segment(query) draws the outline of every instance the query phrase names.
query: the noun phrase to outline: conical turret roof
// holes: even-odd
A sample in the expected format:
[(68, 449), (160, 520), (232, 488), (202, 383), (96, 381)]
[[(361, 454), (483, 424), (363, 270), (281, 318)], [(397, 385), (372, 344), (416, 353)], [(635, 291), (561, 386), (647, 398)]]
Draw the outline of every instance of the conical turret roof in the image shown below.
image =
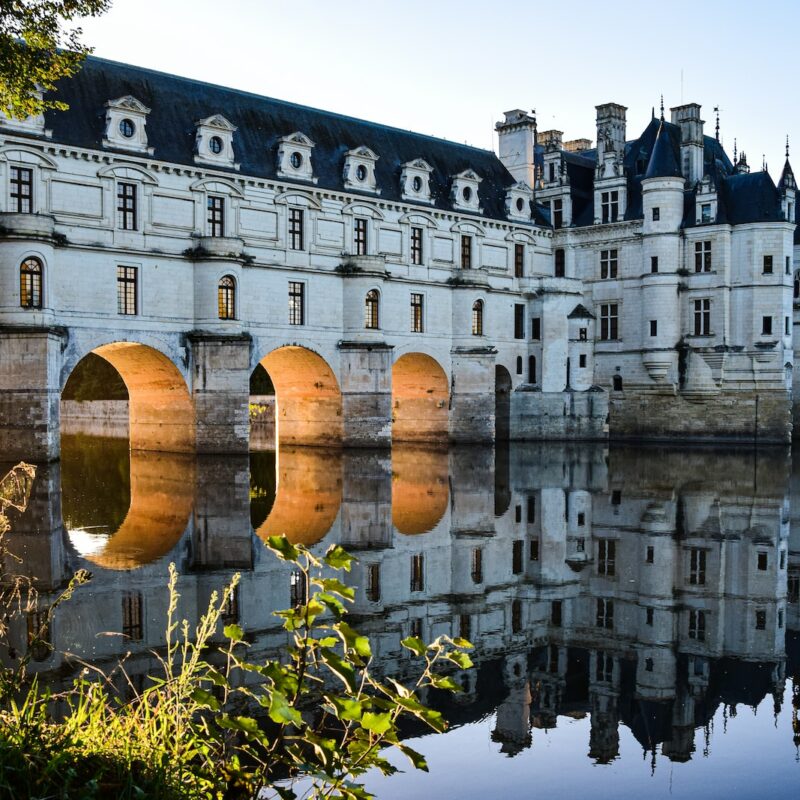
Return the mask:
[(662, 120), (658, 130), (644, 179), (667, 177), (683, 177), (671, 138)]

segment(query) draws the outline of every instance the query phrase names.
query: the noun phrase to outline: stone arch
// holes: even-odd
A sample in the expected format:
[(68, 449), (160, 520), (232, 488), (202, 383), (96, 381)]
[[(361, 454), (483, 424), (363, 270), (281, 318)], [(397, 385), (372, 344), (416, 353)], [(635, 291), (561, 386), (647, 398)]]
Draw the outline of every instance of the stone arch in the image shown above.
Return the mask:
[(274, 503), (265, 520), (256, 528), (256, 534), (264, 540), (273, 535), (285, 535), (292, 542), (309, 546), (322, 540), (334, 524), (342, 501), (341, 451), (303, 448), (283, 447), (276, 453), (276, 491)]
[[(153, 346), (131, 341), (116, 341), (96, 346), (89, 351), (99, 356), (112, 365), (120, 375), (128, 390), (129, 428), (130, 449), (135, 450), (149, 450), (171, 452), (195, 452), (195, 418), (194, 405), (186, 381), (176, 365), (168, 356)], [(62, 392), (69, 376), (86, 353), (62, 371), (61, 388)]]
[(449, 407), (449, 379), (437, 360), (419, 351), (402, 354), (395, 362), (392, 369), (392, 439), (396, 441), (417, 442), (446, 442), (448, 437)]
[(324, 446), (341, 446), (343, 434), (342, 399), (339, 383), (333, 370), (326, 360), (314, 351), (300, 345), (286, 345), (272, 351), (259, 362), (267, 372), (275, 387), (276, 399), (275, 403), (276, 443)]

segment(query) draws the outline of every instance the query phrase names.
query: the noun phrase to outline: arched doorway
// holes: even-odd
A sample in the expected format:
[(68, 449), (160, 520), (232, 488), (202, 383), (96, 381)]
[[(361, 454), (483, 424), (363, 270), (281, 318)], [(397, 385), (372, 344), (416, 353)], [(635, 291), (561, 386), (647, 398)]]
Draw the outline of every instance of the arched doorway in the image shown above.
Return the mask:
[(143, 344), (131, 342), (114, 342), (96, 348), (75, 365), (65, 382), (62, 392), (62, 411), (68, 428), (77, 433), (74, 424), (77, 418), (86, 433), (109, 433), (108, 427), (124, 426), (124, 411), (113, 407), (114, 402), (124, 404), (127, 393), (128, 433), (131, 450), (150, 450), (172, 452), (195, 452), (194, 406), (184, 378), (170, 359), (158, 350)]
[(266, 372), (275, 390), (275, 439), (278, 444), (287, 444), (325, 446), (340, 446), (343, 434), (342, 401), (339, 385), (333, 370), (323, 358), (307, 348), (292, 345), (278, 348), (260, 360), (260, 364)]
[(512, 380), (509, 372), (503, 365), (496, 365), (495, 370), (495, 441), (508, 441), (510, 434), (510, 415)]
[(449, 403), (449, 388), (447, 376), (437, 361), (430, 356), (420, 353), (409, 353), (400, 357), (394, 364), (392, 370), (392, 440), (402, 442), (446, 442), (448, 437)]

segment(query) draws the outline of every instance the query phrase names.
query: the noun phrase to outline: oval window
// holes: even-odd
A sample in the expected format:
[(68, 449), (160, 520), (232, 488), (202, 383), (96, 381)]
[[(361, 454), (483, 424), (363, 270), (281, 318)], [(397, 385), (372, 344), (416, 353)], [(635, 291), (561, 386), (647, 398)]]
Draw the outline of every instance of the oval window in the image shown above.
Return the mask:
[(421, 192), (423, 184), (421, 177), (415, 176), (412, 181), (412, 187), (414, 192)]
[(518, 198), (516, 202), (516, 207), (518, 212), (522, 212), (524, 207), (524, 201), (522, 198)]
[(303, 163), (303, 157), (300, 153), (295, 151), (291, 154), (290, 159), (291, 166), (295, 169), (300, 169)]
[(364, 182), (367, 178), (367, 170), (366, 166), (362, 164), (357, 166), (356, 173), (356, 177), (359, 182)]
[(213, 136), (209, 141), (209, 148), (213, 154), (218, 155), (222, 152), (223, 148), (223, 143), (221, 138), (217, 136)]
[(134, 123), (131, 119), (125, 118), (120, 121), (119, 126), (120, 133), (126, 138), (131, 138), (134, 136), (136, 128)]
[(464, 187), (462, 192), (462, 196), (465, 202), (468, 203), (472, 200), (472, 189), (469, 187)]

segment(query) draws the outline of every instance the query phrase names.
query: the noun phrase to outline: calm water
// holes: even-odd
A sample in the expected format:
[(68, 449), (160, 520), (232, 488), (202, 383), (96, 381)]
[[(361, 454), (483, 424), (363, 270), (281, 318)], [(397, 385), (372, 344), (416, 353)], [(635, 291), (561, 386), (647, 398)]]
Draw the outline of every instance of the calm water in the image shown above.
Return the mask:
[[(58, 591), (77, 568), (89, 568), (94, 578), (56, 619), (52, 632), (55, 652), (35, 664), (55, 686), (69, 679), (78, 657), (108, 668), (127, 654), (127, 670), (140, 682), (157, 665), (150, 651), (163, 643), (167, 565), (173, 560), (181, 571), (182, 613), (193, 619), (234, 570), (243, 576), (230, 616), (255, 636), (254, 650), (274, 655), (284, 638), (271, 612), (292, 603), (292, 575), (263, 548), (262, 537), (279, 532), (322, 550), (339, 541), (360, 558), (350, 580), (358, 587), (354, 621), (372, 640), (379, 670), (402, 676), (414, 670), (398, 641), (413, 632), (429, 640), (440, 634), (468, 636), (476, 645), (478, 668), (458, 676), (466, 691), (456, 697), (432, 694), (426, 700), (445, 711), (452, 729), (440, 737), (409, 729), (413, 746), (427, 754), (432, 772), (370, 777), (368, 785), (382, 798), (615, 797), (796, 797), (800, 784), (799, 729), (795, 708), (800, 705), (800, 470), (794, 475), (788, 451), (626, 450), (589, 446), (516, 446), (504, 451), (476, 448), (441, 451), (395, 448), (391, 454), (290, 449), (238, 459), (129, 454), (125, 440), (65, 438), (62, 463), (40, 469), (28, 511), (14, 518), (13, 546), (47, 597)], [(19, 620), (13, 632), (18, 649), (25, 646), (25, 621)]]

